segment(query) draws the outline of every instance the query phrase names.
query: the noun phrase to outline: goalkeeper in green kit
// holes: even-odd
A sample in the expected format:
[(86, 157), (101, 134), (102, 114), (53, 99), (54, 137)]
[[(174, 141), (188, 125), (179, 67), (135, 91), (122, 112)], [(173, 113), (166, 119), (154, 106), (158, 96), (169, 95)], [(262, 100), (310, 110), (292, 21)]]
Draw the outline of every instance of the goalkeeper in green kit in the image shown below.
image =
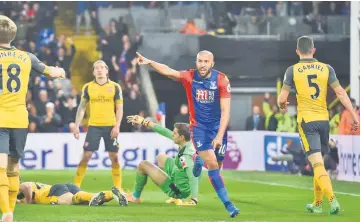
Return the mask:
[[(140, 196), (143, 189), (147, 182), (148, 177), (167, 195), (172, 198), (166, 202), (186, 206), (197, 205), (198, 201), (198, 178), (194, 176), (192, 171), (194, 163), (192, 157), (196, 152), (196, 151), (190, 139), (191, 135), (189, 124), (183, 123), (175, 123), (173, 131), (152, 122), (137, 115), (132, 116), (127, 116), (128, 123), (143, 125), (157, 133), (162, 135), (172, 140), (179, 146), (178, 153), (175, 158), (171, 158), (163, 154), (157, 156), (158, 167), (145, 159), (138, 165), (133, 194), (128, 194), (127, 198), (129, 202), (140, 203)], [(191, 198), (185, 202), (180, 199), (185, 199), (189, 197)]]

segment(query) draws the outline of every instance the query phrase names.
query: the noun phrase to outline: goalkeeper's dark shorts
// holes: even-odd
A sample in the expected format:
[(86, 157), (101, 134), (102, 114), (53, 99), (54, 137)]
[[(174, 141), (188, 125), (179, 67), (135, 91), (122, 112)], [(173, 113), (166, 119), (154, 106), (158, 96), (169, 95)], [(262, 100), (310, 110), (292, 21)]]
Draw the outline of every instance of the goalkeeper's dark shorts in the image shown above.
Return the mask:
[(49, 192), (48, 196), (62, 196), (64, 194), (68, 193), (72, 193), (74, 195), (79, 192), (81, 191), (80, 188), (75, 185), (70, 183), (65, 183), (67, 184), (56, 184), (51, 187)]

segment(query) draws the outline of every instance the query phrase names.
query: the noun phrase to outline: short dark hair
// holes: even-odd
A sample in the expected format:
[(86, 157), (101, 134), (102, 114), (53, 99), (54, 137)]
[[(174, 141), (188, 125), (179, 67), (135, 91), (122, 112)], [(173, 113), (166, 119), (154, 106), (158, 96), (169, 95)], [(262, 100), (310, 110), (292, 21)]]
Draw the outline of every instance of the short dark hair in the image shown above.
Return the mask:
[(184, 137), (186, 141), (190, 141), (190, 138), (191, 134), (189, 124), (185, 123), (175, 123), (173, 127), (178, 129), (178, 133), (180, 136), (184, 136)]
[(312, 38), (308, 36), (301, 36), (303, 37), (299, 37), (297, 41), (297, 47), (298, 51), (302, 54), (309, 54), (311, 53), (313, 48), (314, 48), (314, 43)]

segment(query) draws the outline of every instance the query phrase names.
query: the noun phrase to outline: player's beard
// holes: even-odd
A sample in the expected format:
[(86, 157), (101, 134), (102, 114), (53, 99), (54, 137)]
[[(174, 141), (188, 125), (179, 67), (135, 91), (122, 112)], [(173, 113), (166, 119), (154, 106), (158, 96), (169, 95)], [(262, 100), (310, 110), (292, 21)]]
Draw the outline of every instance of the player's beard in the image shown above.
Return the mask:
[(212, 68), (207, 68), (209, 69), (205, 68), (206, 70), (206, 72), (202, 72), (202, 75), (200, 69), (198, 69), (198, 72), (201, 78), (207, 78), (209, 76), (211, 69)]

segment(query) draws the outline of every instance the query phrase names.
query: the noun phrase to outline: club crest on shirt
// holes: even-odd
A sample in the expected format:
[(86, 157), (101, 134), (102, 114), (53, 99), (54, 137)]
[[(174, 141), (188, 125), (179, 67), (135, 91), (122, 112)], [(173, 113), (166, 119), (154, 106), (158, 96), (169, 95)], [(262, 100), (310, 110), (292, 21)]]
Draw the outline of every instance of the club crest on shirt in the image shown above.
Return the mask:
[(216, 84), (216, 81), (211, 81), (210, 84), (210, 89), (212, 90), (216, 90), (218, 88)]
[(113, 88), (112, 87), (108, 87), (108, 92), (112, 92), (113, 90)]

